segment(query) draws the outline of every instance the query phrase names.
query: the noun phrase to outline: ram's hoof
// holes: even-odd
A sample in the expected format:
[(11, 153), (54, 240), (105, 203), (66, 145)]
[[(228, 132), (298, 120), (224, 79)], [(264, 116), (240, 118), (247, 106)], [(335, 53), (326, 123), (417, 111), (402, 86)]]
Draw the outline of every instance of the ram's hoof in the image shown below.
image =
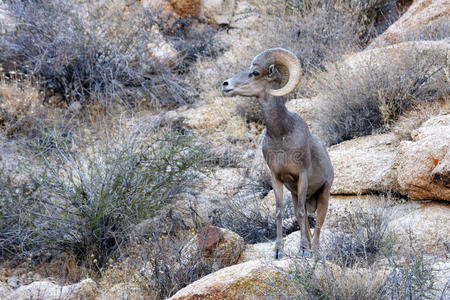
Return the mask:
[(311, 256), (311, 254), (309, 250), (304, 248), (300, 248), (299, 252), (299, 256), (307, 258), (310, 258)]
[(283, 255), (282, 256), (282, 252), (278, 249), (275, 249), (274, 252), (274, 259), (281, 259)]

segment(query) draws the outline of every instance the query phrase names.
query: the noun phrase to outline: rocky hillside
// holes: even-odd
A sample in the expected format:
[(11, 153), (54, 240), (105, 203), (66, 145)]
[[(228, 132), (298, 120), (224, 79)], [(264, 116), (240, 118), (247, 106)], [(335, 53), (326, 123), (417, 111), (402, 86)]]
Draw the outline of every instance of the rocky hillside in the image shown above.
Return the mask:
[[(450, 291), (450, 1), (443, 0), (383, 1), (302, 1), (179, 0), (137, 1), (105, 0), (94, 4), (81, 0), (66, 5), (54, 0), (46, 2), (9, 1), (0, 5), (1, 44), (0, 119), (0, 299), (376, 299), (449, 299)], [(220, 91), (222, 81), (248, 66), (254, 56), (269, 47), (284, 47), (296, 53), (304, 71), (299, 87), (285, 99), (287, 108), (303, 117), (312, 132), (326, 144), (335, 172), (327, 218), (322, 229), (320, 252), (311, 257), (297, 256), (300, 238), (289, 193), (285, 192), (283, 260), (272, 259), (275, 235), (275, 199), (261, 145), (265, 126), (259, 105), (254, 98), (224, 97)], [(316, 224), (313, 213), (308, 218), (311, 229)]]

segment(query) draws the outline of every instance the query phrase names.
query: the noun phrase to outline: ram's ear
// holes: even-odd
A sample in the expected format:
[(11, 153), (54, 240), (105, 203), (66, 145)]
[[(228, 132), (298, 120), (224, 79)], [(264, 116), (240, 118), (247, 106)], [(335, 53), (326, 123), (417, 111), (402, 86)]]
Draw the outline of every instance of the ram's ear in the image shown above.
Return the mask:
[(273, 77), (276, 72), (275, 65), (273, 64), (272, 63), (269, 67), (269, 72), (268, 76), (271, 77)]

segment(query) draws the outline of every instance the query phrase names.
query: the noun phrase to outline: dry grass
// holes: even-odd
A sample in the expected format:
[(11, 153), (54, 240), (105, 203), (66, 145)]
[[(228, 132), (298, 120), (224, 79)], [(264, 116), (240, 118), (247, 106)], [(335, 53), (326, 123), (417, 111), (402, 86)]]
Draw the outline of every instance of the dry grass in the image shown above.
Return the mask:
[(39, 86), (32, 80), (24, 76), (14, 74), (14, 80), (8, 80), (3, 75), (0, 79), (0, 127), (5, 133), (7, 137), (12, 137), (20, 135), (30, 136), (34, 136), (38, 134), (44, 120), (48, 115), (48, 110), (43, 106), (42, 97), (39, 92)]
[(407, 140), (411, 139), (411, 132), (421, 126), (421, 124), (429, 119), (433, 116), (437, 115), (441, 112), (444, 111), (450, 112), (450, 109), (446, 108), (450, 103), (449, 99), (443, 102), (419, 103), (412, 108), (412, 109), (399, 117), (397, 121), (393, 125), (392, 130), (400, 139)]

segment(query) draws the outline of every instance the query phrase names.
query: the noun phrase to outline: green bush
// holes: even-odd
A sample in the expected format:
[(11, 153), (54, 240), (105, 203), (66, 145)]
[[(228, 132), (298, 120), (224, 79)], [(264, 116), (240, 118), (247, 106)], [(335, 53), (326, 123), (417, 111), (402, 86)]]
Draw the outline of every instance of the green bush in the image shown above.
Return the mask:
[(206, 159), (204, 148), (196, 142), (193, 137), (169, 133), (152, 140), (147, 139), (140, 134), (135, 134), (91, 148), (87, 155), (73, 154), (62, 138), (52, 140), (54, 150), (50, 157), (47, 151), (42, 152), (43, 164), (28, 172), (32, 183), (18, 184), (18, 180), (7, 180), (0, 188), (2, 211), (0, 218), (0, 253), (4, 258), (8, 253), (18, 258), (31, 254), (38, 255), (41, 251), (51, 251), (76, 253), (82, 260), (94, 254), (100, 266), (130, 239), (129, 235), (133, 226), (142, 220), (153, 217), (179, 193), (191, 187)]
[(196, 170), (204, 158), (202, 149), (192, 143), (192, 138), (175, 134), (168, 134), (149, 143), (143, 143), (135, 136), (118, 143), (111, 143), (98, 150), (92, 157), (78, 158), (63, 150), (59, 152), (56, 163), (46, 161), (46, 169), (40, 178), (36, 178), (48, 199), (47, 204), (53, 207), (55, 230), (64, 228), (64, 234), (51, 237), (62, 248), (73, 249), (83, 256), (94, 254), (101, 263), (127, 241), (130, 227), (142, 220), (153, 216), (179, 193), (190, 186), (196, 176)]

